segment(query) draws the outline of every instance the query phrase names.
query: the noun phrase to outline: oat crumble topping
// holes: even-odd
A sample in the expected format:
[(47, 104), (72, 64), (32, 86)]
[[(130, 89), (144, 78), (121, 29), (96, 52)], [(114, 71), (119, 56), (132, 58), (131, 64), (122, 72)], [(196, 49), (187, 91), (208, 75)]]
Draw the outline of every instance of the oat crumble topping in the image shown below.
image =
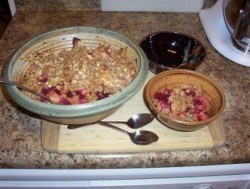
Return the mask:
[[(69, 50), (62, 50), (58, 52), (45, 51), (31, 55), (28, 59), (31, 63), (25, 72), (19, 77), (19, 82), (25, 86), (47, 95), (53, 102), (61, 104), (79, 104), (96, 101), (105, 98), (122, 90), (132, 82), (136, 74), (136, 67), (126, 55), (126, 48), (120, 48), (118, 49), (105, 44), (100, 44), (96, 49), (88, 49), (79, 38), (73, 38), (73, 47)], [(25, 92), (24, 93), (35, 99), (45, 102), (45, 100), (37, 97), (29, 93)]]
[(191, 122), (192, 121), (203, 121), (209, 119), (209, 112), (211, 108), (211, 101), (209, 97), (205, 93), (201, 85), (178, 84), (176, 85), (169, 85), (160, 91), (157, 91), (154, 95), (152, 100), (157, 109), (166, 115), (170, 117), (178, 120)]

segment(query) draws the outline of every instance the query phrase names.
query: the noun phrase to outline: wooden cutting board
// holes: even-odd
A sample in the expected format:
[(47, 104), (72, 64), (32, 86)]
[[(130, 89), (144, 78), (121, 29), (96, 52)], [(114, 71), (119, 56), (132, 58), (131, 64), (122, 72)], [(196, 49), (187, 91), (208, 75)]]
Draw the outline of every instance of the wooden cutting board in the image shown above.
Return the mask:
[[(67, 129), (67, 125), (61, 125), (42, 120), (42, 145), (45, 150), (50, 152), (65, 153), (122, 153), (145, 152), (154, 152), (174, 150), (205, 149), (209, 149), (223, 145), (225, 140), (223, 126), (221, 119), (219, 118), (209, 125), (199, 130), (192, 132), (181, 132), (170, 129), (162, 124), (156, 119), (152, 122), (141, 129), (149, 130), (154, 132), (159, 136), (159, 140), (155, 143), (148, 145), (137, 145), (131, 142), (129, 136), (126, 135), (117, 131), (98, 124), (91, 125), (72, 130)], [(140, 113), (145, 113), (149, 112), (143, 100), (143, 87), (135, 96), (126, 103), (116, 112), (104, 120), (116, 120), (127, 121), (132, 115)], [(136, 130), (131, 129), (124, 125), (116, 125), (130, 132), (134, 132)], [(148, 79), (152, 77), (152, 73), (150, 73)]]

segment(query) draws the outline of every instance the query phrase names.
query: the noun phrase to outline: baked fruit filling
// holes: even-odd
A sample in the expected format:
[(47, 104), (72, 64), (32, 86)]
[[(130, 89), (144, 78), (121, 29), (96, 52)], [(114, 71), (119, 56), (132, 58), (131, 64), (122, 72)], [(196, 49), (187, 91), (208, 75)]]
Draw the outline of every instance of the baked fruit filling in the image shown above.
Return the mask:
[(163, 113), (170, 117), (178, 120), (191, 122), (194, 121), (203, 121), (208, 119), (208, 114), (211, 108), (211, 104), (209, 96), (208, 97), (200, 85), (193, 85), (180, 84), (176, 85), (170, 85), (166, 87), (162, 90), (155, 93), (153, 97), (153, 102), (157, 109)]
[[(87, 48), (81, 40), (77, 38), (74, 38), (72, 48), (58, 51), (46, 50), (32, 54), (25, 60), (31, 62), (29, 66), (19, 79), (20, 84), (35, 90), (49, 97), (54, 103), (67, 105), (74, 104), (82, 104), (95, 101), (106, 98), (116, 93), (121, 91), (130, 84), (136, 75), (136, 68), (132, 61), (128, 57), (126, 53), (126, 48), (118, 48), (105, 44), (101, 44), (95, 48)], [(23, 93), (39, 101), (46, 102), (46, 100), (38, 97), (26, 92)]]

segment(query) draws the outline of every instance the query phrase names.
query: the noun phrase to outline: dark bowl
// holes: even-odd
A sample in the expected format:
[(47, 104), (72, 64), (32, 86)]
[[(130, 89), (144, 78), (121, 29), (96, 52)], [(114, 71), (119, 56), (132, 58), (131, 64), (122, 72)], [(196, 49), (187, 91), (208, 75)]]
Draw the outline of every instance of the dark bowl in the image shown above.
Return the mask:
[(149, 68), (153, 73), (157, 73), (174, 68), (181, 69), (195, 70), (204, 60), (206, 56), (206, 52), (204, 46), (197, 40), (190, 36), (178, 33), (168, 32), (158, 32), (151, 34), (142, 39), (140, 45), (146, 54), (149, 61)]

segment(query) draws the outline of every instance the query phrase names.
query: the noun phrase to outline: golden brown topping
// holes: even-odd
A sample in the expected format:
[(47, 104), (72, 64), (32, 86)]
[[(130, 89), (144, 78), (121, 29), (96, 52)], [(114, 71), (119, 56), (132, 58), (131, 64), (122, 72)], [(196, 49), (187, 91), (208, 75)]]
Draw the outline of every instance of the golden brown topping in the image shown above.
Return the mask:
[[(27, 69), (22, 75), (19, 80), (20, 83), (28, 87), (40, 91), (46, 89), (45, 92), (53, 87), (60, 92), (48, 92), (54, 95), (52, 96), (58, 101), (58, 95), (66, 94), (65, 91), (69, 91), (73, 92), (81, 89), (86, 89), (90, 92), (86, 95), (91, 101), (99, 99), (95, 94), (113, 94), (118, 92), (125, 88), (130, 83), (131, 83), (136, 74), (136, 70), (135, 66), (126, 55), (126, 49), (113, 47), (101, 43), (96, 49), (89, 49), (85, 47), (81, 40), (77, 38), (73, 38), (73, 47), (67, 50), (63, 50), (56, 52), (48, 50), (31, 55), (28, 59), (31, 63)], [(34, 98), (31, 94), (27, 94)]]

